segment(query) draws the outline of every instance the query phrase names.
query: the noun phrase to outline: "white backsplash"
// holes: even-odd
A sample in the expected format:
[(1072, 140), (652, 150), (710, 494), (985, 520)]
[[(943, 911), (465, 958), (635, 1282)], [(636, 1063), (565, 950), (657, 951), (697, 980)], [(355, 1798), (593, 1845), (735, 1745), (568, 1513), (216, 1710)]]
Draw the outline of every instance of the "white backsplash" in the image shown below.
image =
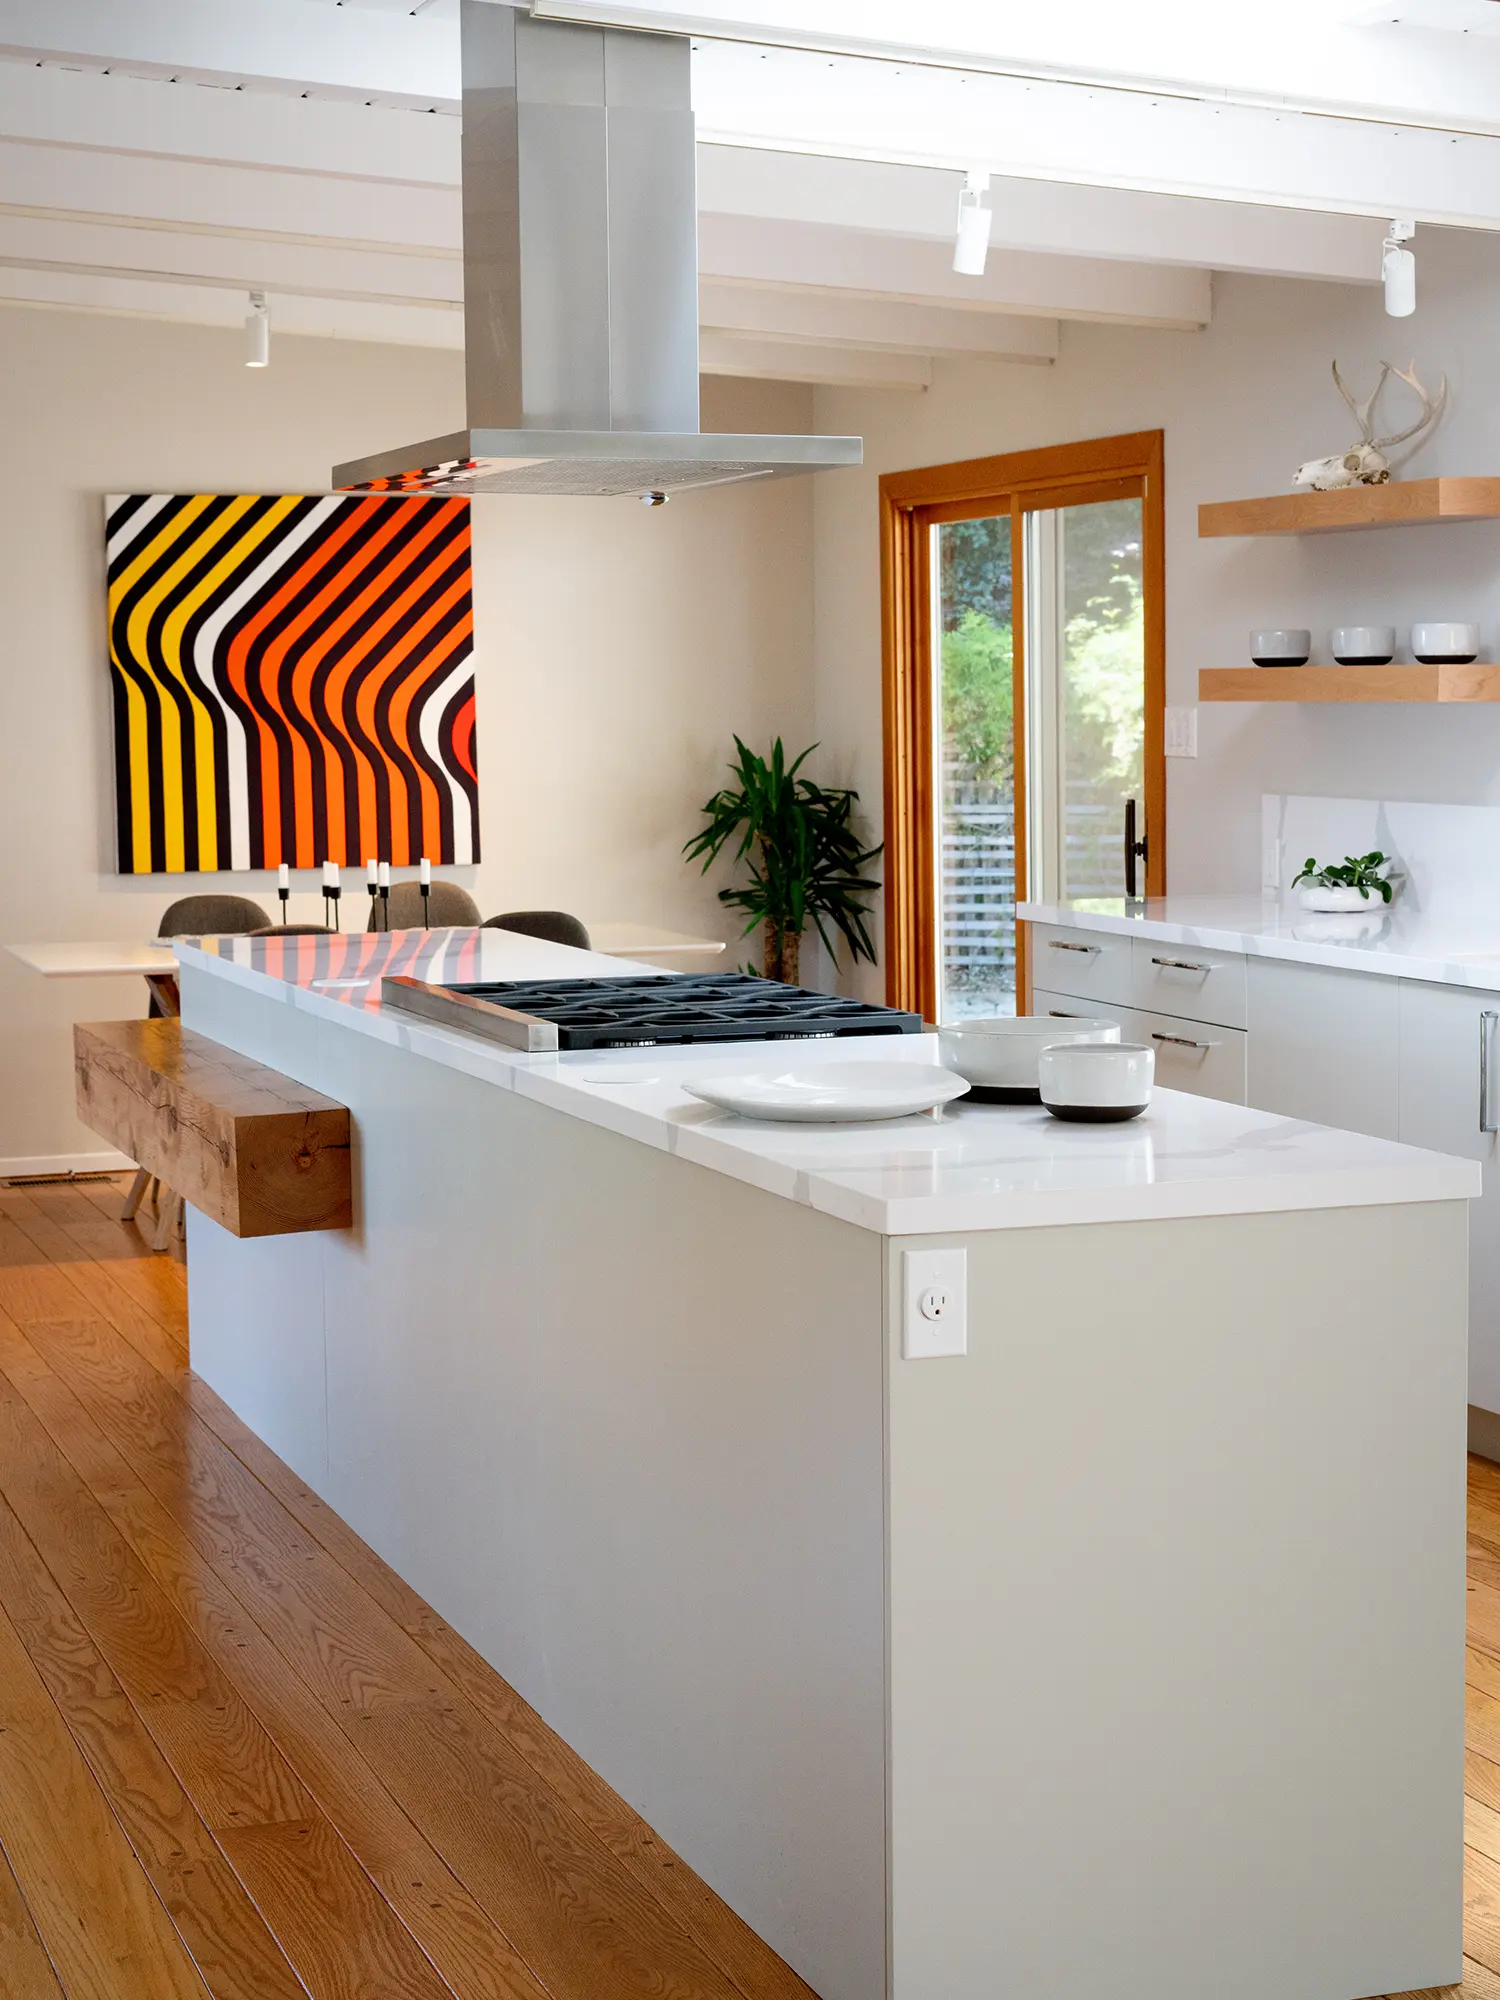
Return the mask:
[(1500, 924), (1500, 808), (1288, 795), (1262, 795), (1262, 889), (1268, 894), (1284, 894), (1310, 855), (1321, 864), (1378, 849), (1394, 858), (1403, 876), (1402, 901), (1408, 909), (1436, 919), (1469, 919), (1490, 914)]

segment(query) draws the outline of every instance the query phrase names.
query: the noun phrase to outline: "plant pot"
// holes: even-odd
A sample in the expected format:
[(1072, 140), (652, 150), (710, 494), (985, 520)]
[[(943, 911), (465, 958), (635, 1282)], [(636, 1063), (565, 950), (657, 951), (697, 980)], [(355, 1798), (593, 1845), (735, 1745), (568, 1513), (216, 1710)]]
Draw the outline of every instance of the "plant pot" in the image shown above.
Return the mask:
[(1342, 886), (1319, 886), (1304, 883), (1296, 892), (1300, 907), (1311, 912), (1349, 914), (1384, 914), (1389, 907), (1377, 891), (1372, 888), (1366, 896), (1357, 888)]

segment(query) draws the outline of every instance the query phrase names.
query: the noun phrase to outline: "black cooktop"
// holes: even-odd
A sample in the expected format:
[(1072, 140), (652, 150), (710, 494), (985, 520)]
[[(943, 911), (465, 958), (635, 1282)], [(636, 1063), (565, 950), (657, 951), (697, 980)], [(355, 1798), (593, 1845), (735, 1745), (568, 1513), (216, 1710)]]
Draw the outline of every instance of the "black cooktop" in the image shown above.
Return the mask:
[(920, 1033), (925, 1025), (918, 1014), (820, 994), (748, 974), (631, 976), (528, 982), (511, 981), (438, 984), (389, 977), (382, 983), (384, 1000), (516, 1046), (580, 1050), (677, 1044)]

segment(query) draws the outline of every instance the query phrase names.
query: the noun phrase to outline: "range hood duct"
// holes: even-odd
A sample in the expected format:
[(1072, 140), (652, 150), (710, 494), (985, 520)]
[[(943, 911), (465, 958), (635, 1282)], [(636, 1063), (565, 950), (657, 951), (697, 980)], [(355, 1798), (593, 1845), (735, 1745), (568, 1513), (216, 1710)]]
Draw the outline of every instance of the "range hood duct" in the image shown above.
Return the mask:
[(536, 21), (507, 0), (462, 0), (464, 275), (468, 430), (334, 467), (333, 484), (344, 490), (449, 494), (642, 495), (861, 464), (862, 440), (801, 435), (704, 435), (699, 429), (696, 153), (688, 37)]

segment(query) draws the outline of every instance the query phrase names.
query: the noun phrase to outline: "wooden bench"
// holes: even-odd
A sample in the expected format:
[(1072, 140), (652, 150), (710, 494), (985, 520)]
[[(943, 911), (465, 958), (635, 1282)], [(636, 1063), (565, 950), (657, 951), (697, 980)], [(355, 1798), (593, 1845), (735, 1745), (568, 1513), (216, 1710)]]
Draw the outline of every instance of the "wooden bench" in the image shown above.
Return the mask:
[(175, 1018), (75, 1024), (74, 1035), (77, 1108), (82, 1121), (230, 1233), (243, 1238), (352, 1226), (352, 1194), (349, 1109), (281, 1074), (185, 1028)]

